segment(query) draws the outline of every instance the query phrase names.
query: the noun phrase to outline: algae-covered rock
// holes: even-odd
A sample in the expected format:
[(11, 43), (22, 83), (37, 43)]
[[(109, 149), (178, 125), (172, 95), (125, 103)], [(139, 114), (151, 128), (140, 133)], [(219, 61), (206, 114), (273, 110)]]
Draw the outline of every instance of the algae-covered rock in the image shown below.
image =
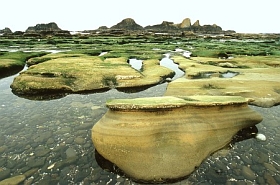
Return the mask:
[(138, 180), (151, 181), (161, 181), (167, 179), (174, 179), (186, 176), (193, 172), (207, 156), (228, 144), (236, 133), (243, 128), (250, 127), (262, 121), (261, 116), (248, 107), (247, 100), (241, 97), (194, 96), (186, 97), (173, 97), (168, 96), (162, 97), (110, 100), (107, 103), (109, 110), (92, 128), (92, 140), (97, 151), (106, 159), (115, 164), (129, 176)]
[[(224, 59), (201, 57), (192, 57), (190, 60), (182, 57), (175, 57), (173, 58), (175, 62), (179, 63), (180, 67), (186, 71), (186, 78), (182, 78), (175, 80), (168, 84), (167, 90), (165, 94), (167, 96), (185, 96), (200, 95), (223, 96), (240, 96), (251, 99), (250, 104), (256, 105), (262, 107), (269, 107), (280, 104), (280, 67), (276, 67), (280, 65), (280, 59), (276, 57), (261, 57), (258, 56), (254, 57), (242, 57), (231, 59)], [(228, 77), (224, 74), (229, 73), (235, 74), (234, 76)], [(227, 65), (223, 65), (226, 61)]]
[(166, 78), (174, 75), (173, 71), (164, 67), (160, 66), (158, 60), (148, 60), (144, 61), (143, 71), (141, 72), (134, 69), (127, 63), (127, 59), (123, 57), (119, 58), (108, 58), (104, 60), (98, 57), (83, 55), (76, 55), (72, 57), (64, 54), (58, 54), (62, 56), (55, 55), (55, 57), (47, 56), (42, 58), (42, 60), (48, 60), (38, 64), (30, 66), (28, 70), (22, 72), (19, 76), (15, 78), (11, 86), (12, 90), (16, 94), (25, 96), (32, 95), (59, 93), (75, 93), (88, 92), (98, 90), (107, 90), (111, 88), (119, 88), (117, 89), (132, 87), (141, 87), (154, 85), (160, 83)]

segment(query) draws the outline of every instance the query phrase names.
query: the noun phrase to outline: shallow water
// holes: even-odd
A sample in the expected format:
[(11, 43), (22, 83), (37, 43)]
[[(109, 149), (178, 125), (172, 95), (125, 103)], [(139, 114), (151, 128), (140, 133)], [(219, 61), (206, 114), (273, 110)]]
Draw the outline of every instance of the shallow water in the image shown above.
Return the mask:
[(131, 66), (133, 68), (139, 71), (141, 71), (143, 63), (142, 64), (142, 60), (134, 59), (129, 59), (129, 63)]
[[(122, 98), (132, 98), (152, 96), (162, 96), (166, 89), (167, 83), (158, 85), (141, 92), (129, 94), (112, 90), (108, 92), (84, 95), (69, 95), (63, 98), (49, 101), (34, 101), (20, 98), (12, 94), (9, 87), (14, 77), (0, 79), (0, 125), (0, 180), (16, 175), (24, 173), (34, 168), (35, 170), (26, 181), (36, 184), (132, 184), (137, 184), (129, 179), (109, 172), (100, 168), (95, 159), (94, 148), (91, 139), (91, 128), (104, 114), (107, 110), (105, 103), (107, 99)], [(258, 130), (268, 138), (264, 142), (254, 139), (250, 139), (235, 143), (230, 150), (221, 150), (204, 161), (198, 169), (187, 178), (174, 184), (267, 184), (280, 184), (280, 119), (279, 114), (280, 110), (280, 106), (269, 108), (251, 107), (255, 110), (262, 114), (264, 118), (263, 122), (257, 125)]]
[(183, 76), (184, 76), (185, 72), (179, 68), (178, 64), (175, 64), (173, 60), (170, 59), (168, 54), (166, 54), (164, 58), (160, 61), (160, 65), (170, 69), (174, 71), (175, 73), (174, 77), (171, 79), (174, 80)]

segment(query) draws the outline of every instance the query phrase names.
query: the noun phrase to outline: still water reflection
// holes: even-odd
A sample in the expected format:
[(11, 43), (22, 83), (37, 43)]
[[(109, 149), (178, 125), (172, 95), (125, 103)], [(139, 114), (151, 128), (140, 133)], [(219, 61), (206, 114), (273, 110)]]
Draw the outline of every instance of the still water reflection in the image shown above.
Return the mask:
[[(137, 93), (125, 93), (113, 90), (107, 92), (83, 95), (69, 95), (63, 98), (47, 101), (33, 101), (18, 97), (12, 94), (9, 87), (14, 77), (0, 79), (0, 165), (0, 180), (21, 174), (25, 174), (25, 184), (36, 184), (130, 184), (138, 184), (125, 177), (120, 176), (102, 169), (96, 162), (94, 148), (91, 139), (91, 128), (104, 114), (107, 110), (105, 103), (107, 99), (122, 98), (132, 98), (152, 96), (162, 96), (165, 91), (167, 84), (162, 84)], [(238, 184), (242, 183), (257, 184), (280, 184), (280, 119), (279, 114), (280, 110), (280, 106), (269, 108), (251, 107), (262, 114), (264, 118), (263, 122), (257, 125), (259, 132), (267, 135), (267, 139), (264, 143), (253, 138), (235, 143), (230, 150), (222, 150), (216, 153), (203, 162), (199, 168), (187, 178), (174, 184)]]

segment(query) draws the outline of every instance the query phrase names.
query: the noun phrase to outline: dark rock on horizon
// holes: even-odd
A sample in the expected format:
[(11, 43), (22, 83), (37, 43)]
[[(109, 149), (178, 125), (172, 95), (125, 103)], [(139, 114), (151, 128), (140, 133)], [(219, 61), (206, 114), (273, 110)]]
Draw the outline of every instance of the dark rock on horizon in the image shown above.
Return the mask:
[[(169, 33), (176, 33), (180, 32), (184, 33), (187, 32), (203, 34), (222, 34), (226, 33), (221, 27), (215, 24), (211, 25), (202, 25), (201, 27), (199, 20), (195, 21), (192, 25), (190, 18), (185, 18), (181, 23), (177, 24), (168, 21), (164, 21), (160, 24), (155, 25), (151, 25), (144, 27), (144, 28), (136, 23), (133, 19), (129, 18), (123, 20), (119, 23), (109, 29), (105, 29), (108, 28), (103, 26), (98, 28), (99, 31), (103, 31), (110, 30), (109, 32), (112, 34), (118, 34), (120, 35), (126, 33), (127, 30), (128, 32), (135, 31), (146, 31), (150, 32)], [(235, 33), (231, 29), (230, 33)]]
[(28, 37), (40, 37), (53, 36), (57, 36), (66, 37), (71, 36), (70, 32), (69, 31), (60, 29), (56, 23), (52, 22), (51, 23), (45, 24), (38, 24), (35, 26), (30, 26), (23, 35), (23, 36)]
[(161, 24), (149, 26), (147, 26), (144, 28), (148, 30), (159, 31), (171, 31), (178, 30), (178, 28), (173, 22), (163, 21)]
[(13, 33), (10, 28), (7, 27), (2, 30), (0, 30), (0, 34), (12, 34)]
[(48, 31), (61, 31), (61, 30), (56, 23), (52, 22), (51, 23), (45, 24), (37, 24), (36, 26), (32, 26), (28, 27), (26, 31), (25, 31), (26, 33), (33, 32)]
[(192, 26), (200, 26), (200, 23), (198, 19)]
[(132, 30), (143, 30), (143, 27), (136, 23), (133, 19), (129, 18), (127, 18), (123, 20), (119, 23), (111, 27), (111, 29), (117, 29)]
[(101, 26), (97, 29), (100, 30), (105, 30), (110, 29), (106, 26)]

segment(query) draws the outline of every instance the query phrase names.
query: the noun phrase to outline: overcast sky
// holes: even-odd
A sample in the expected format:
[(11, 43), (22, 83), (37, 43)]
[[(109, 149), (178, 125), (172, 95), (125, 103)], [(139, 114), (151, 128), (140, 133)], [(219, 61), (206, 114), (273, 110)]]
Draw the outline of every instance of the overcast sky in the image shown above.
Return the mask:
[(126, 18), (133, 18), (139, 24), (143, 26), (159, 24), (163, 21), (170, 21), (175, 23), (179, 23), (185, 18), (190, 18), (192, 23), (199, 19), (201, 25), (210, 24), (216, 24), (220, 26), (225, 30), (233, 30), (244, 33), (280, 33), (280, 25), (279, 21), (280, 15), (280, 0), (169, 0), (98, 0), (9, 0), (1, 1), (0, 20), (0, 29), (8, 27), (13, 31), (25, 31), (30, 26), (34, 26), (40, 23), (56, 22), (61, 29), (72, 31), (77, 31), (97, 29), (100, 25), (110, 27), (116, 24)]

